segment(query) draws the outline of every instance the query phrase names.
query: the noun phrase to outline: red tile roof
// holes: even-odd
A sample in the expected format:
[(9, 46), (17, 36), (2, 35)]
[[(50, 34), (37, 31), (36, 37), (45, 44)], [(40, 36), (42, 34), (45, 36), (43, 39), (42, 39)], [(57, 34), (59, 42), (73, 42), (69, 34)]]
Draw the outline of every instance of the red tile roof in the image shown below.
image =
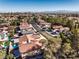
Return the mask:
[[(41, 48), (42, 44), (43, 43), (39, 43), (39, 41), (33, 38), (32, 35), (25, 35), (19, 38), (20, 43), (19, 41), (19, 49), (21, 53), (25, 53), (31, 51)], [(30, 43), (25, 43), (29, 40), (33, 41)]]
[(30, 44), (23, 44), (19, 46), (19, 49), (21, 53), (24, 53), (32, 51), (40, 48), (41, 46), (36, 45), (38, 44), (32, 43)]
[(26, 29), (29, 28), (29, 24), (26, 22), (24, 22), (20, 24), (20, 28), (22, 29)]

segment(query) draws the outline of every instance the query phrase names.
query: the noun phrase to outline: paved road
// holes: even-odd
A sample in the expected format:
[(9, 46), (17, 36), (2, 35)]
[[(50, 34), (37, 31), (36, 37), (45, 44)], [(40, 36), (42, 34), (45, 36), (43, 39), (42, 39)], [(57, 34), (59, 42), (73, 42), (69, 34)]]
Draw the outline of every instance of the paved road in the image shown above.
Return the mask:
[(33, 22), (31, 23), (34, 28), (41, 34), (45, 37), (47, 37), (45, 38), (49, 40), (53, 38), (53, 36), (49, 35), (46, 31), (42, 31), (40, 27), (38, 27), (36, 23)]

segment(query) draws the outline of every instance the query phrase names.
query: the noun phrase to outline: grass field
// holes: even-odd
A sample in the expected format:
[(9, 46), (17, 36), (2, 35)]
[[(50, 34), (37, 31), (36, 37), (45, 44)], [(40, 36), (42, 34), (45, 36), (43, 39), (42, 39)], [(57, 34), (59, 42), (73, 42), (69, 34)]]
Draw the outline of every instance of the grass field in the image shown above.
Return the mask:
[(3, 59), (5, 55), (5, 51), (0, 51), (0, 59)]
[[(0, 51), (0, 59), (3, 59), (5, 56), (5, 51)], [(13, 58), (13, 54), (9, 54), (9, 56), (8, 54), (6, 58), (8, 59), (12, 59)]]

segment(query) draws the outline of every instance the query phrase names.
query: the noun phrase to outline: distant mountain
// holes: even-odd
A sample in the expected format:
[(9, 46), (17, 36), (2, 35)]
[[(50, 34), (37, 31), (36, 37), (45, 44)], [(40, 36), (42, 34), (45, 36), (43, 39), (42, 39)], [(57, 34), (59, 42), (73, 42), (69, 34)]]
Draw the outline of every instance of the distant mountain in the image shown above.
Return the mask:
[(62, 14), (70, 14), (68, 13), (73, 14), (79, 14), (79, 11), (71, 11), (63, 10), (60, 10), (56, 11), (46, 11), (42, 13), (51, 13)]
[[(7, 13), (12, 13), (16, 14), (17, 13), (17, 14), (22, 13), (23, 14), (24, 13), (28, 13), (26, 14), (31, 13), (40, 13), (51, 14), (55, 13), (56, 14), (79, 14), (79, 11), (74, 11), (62, 10), (58, 10), (56, 11), (48, 11), (36, 12), (6, 12)], [(5, 14), (5, 12), (3, 13), (0, 13), (1, 14)]]

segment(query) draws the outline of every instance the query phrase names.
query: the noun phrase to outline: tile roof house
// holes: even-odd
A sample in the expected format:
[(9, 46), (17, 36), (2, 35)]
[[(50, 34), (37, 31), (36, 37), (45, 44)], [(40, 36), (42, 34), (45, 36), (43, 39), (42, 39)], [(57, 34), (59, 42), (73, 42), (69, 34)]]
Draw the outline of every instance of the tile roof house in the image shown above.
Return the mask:
[(19, 38), (19, 49), (22, 54), (35, 50), (39, 49), (40, 47), (41, 49), (42, 44), (38, 42), (40, 41), (38, 40), (37, 40), (33, 37), (32, 37), (31, 33), (30, 35), (25, 35)]
[(20, 27), (21, 29), (25, 29), (29, 28), (29, 24), (26, 22), (22, 22), (24, 23), (20, 23)]
[(51, 27), (51, 23), (47, 23), (47, 22), (41, 19), (38, 19), (38, 25), (42, 26), (40, 27), (42, 28), (46, 28), (47, 29)]
[(26, 21), (24, 24), (24, 22), (20, 24), (20, 27), (22, 34), (32, 34), (34, 31), (32, 25), (27, 23)]
[(62, 33), (63, 30), (68, 31), (70, 30), (69, 27), (65, 27), (61, 24), (57, 23), (55, 23), (51, 25), (52, 29), (61, 31)]
[(54, 29), (58, 29), (63, 28), (62, 24), (56, 23), (52, 24), (51, 23), (51, 27)]

